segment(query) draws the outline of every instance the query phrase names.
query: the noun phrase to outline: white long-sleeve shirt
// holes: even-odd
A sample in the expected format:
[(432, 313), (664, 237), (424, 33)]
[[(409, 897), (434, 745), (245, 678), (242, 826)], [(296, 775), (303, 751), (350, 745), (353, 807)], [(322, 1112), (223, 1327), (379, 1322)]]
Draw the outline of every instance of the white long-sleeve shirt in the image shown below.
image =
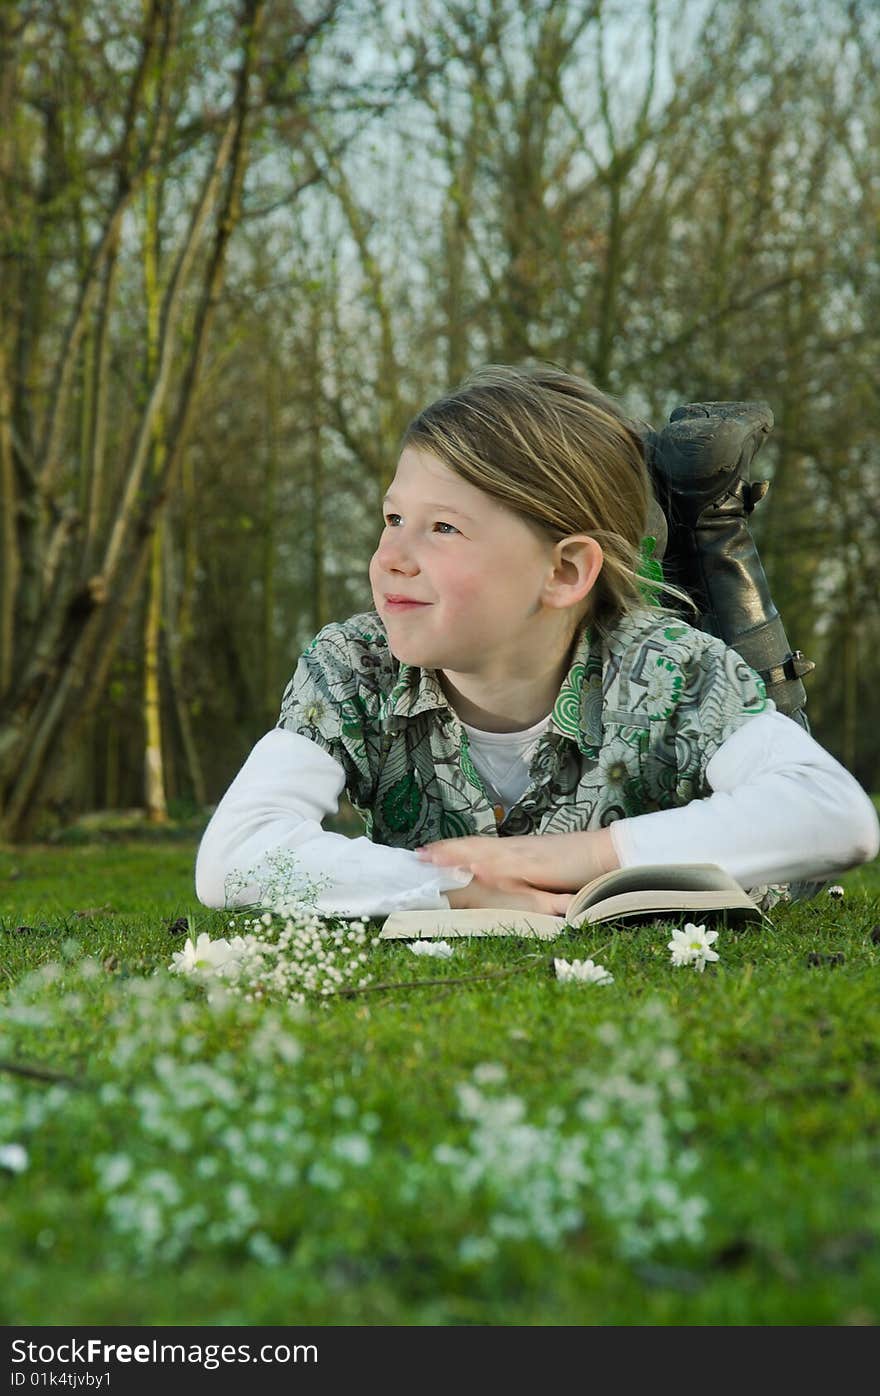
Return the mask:
[[(717, 863), (747, 888), (803, 880), (821, 880), (876, 857), (880, 848), (880, 826), (872, 803), (856, 780), (796, 722), (772, 710), (752, 717), (720, 745), (705, 770), (712, 795), (680, 807), (619, 820), (609, 827), (621, 867), (650, 863)], [(326, 750), (302, 736), (276, 727), (258, 741), (215, 810), (201, 841), (196, 862), (196, 892), (205, 906), (232, 908), (260, 901), (265, 886), (277, 877), (277, 856), (293, 855), (303, 876), (325, 887), (313, 904), (324, 914), (381, 916), (399, 910), (448, 908), (445, 892), (470, 882), (470, 872), (426, 866), (411, 852), (325, 831), (321, 821), (335, 813), (346, 781), (343, 767)], [(529, 734), (510, 734), (507, 795), (524, 788), (528, 773)], [(504, 767), (504, 742), (492, 735), (493, 772)], [(470, 730), (471, 754), (480, 769), (480, 735)], [(230, 893), (227, 879), (240, 884)]]

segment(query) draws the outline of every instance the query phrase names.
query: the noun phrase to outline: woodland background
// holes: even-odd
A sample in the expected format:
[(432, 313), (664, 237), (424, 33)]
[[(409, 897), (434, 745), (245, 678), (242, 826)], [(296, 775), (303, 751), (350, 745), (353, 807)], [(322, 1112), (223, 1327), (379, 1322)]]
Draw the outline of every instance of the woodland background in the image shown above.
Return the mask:
[(142, 807), (156, 824), (215, 803), (254, 742), (273, 725), (297, 655), (321, 625), (370, 605), (366, 572), (401, 431), (419, 408), (479, 363), (538, 357), (585, 374), (656, 425), (681, 401), (759, 397), (771, 402), (777, 426), (752, 471), (774, 482), (752, 523), (789, 640), (818, 664), (807, 685), (813, 733), (872, 791), (880, 787), (878, 356), (880, 312), (880, 9), (870, 0), (304, 0), (0, 0), (0, 840), (43, 838), (85, 810)]

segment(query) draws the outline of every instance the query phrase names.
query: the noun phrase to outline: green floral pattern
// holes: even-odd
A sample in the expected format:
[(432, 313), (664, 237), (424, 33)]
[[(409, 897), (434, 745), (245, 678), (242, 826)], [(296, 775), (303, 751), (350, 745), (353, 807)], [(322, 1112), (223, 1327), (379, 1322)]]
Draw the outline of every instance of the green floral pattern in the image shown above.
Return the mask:
[(578, 640), (547, 727), (531, 759), (529, 786), (498, 827), (491, 804), (468, 753), (466, 734), (442, 690), (436, 672), (400, 664), (391, 653), (382, 621), (374, 611), (326, 626), (306, 650), (284, 692), (277, 726), (317, 742), (344, 766), (348, 797), (364, 818), (370, 837), (377, 843), (412, 849), (434, 840), (482, 833), (490, 837), (601, 828), (621, 818), (682, 805), (711, 793), (704, 772), (719, 746), (741, 725), (770, 706), (762, 680), (739, 655), (714, 637), (645, 607), (625, 617), (610, 636), (585, 630)]

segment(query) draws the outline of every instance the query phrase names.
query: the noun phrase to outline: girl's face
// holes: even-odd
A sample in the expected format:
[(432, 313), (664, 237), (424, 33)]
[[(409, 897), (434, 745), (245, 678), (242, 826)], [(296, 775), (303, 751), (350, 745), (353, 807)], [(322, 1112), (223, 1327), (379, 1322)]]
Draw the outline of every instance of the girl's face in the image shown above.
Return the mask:
[(461, 478), (429, 452), (408, 447), (402, 453), (384, 505), (385, 526), (369, 568), (375, 607), (386, 625), (391, 652), (405, 664), (492, 677), (523, 655), (532, 641), (535, 619), (541, 611), (541, 591), (553, 569), (553, 543), (502, 505)]

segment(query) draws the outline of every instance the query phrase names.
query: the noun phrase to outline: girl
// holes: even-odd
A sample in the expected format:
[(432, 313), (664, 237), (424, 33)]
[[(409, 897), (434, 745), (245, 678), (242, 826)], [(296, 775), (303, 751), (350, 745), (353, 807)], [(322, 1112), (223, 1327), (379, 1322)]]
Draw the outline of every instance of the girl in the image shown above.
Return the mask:
[[(656, 602), (660, 588), (696, 610), (686, 593), (639, 575), (639, 554), (653, 500), (641, 441), (615, 405), (581, 378), (540, 364), (534, 367), (488, 366), (418, 415), (408, 428), (384, 507), (384, 528), (369, 567), (375, 610), (323, 628), (302, 656), (285, 691), (277, 726), (259, 740), (218, 806), (202, 838), (196, 865), (196, 894), (208, 907), (241, 906), (310, 886), (311, 905), (324, 914), (381, 916), (397, 910), (499, 906), (564, 914), (572, 892), (602, 872), (639, 863), (712, 862), (723, 866), (766, 907), (794, 880), (825, 878), (878, 855), (880, 828), (872, 805), (856, 781), (798, 723), (777, 711), (760, 678), (735, 651)], [(350, 839), (321, 829), (343, 790), (365, 819), (369, 837)], [(808, 880), (789, 895), (815, 892)]]

